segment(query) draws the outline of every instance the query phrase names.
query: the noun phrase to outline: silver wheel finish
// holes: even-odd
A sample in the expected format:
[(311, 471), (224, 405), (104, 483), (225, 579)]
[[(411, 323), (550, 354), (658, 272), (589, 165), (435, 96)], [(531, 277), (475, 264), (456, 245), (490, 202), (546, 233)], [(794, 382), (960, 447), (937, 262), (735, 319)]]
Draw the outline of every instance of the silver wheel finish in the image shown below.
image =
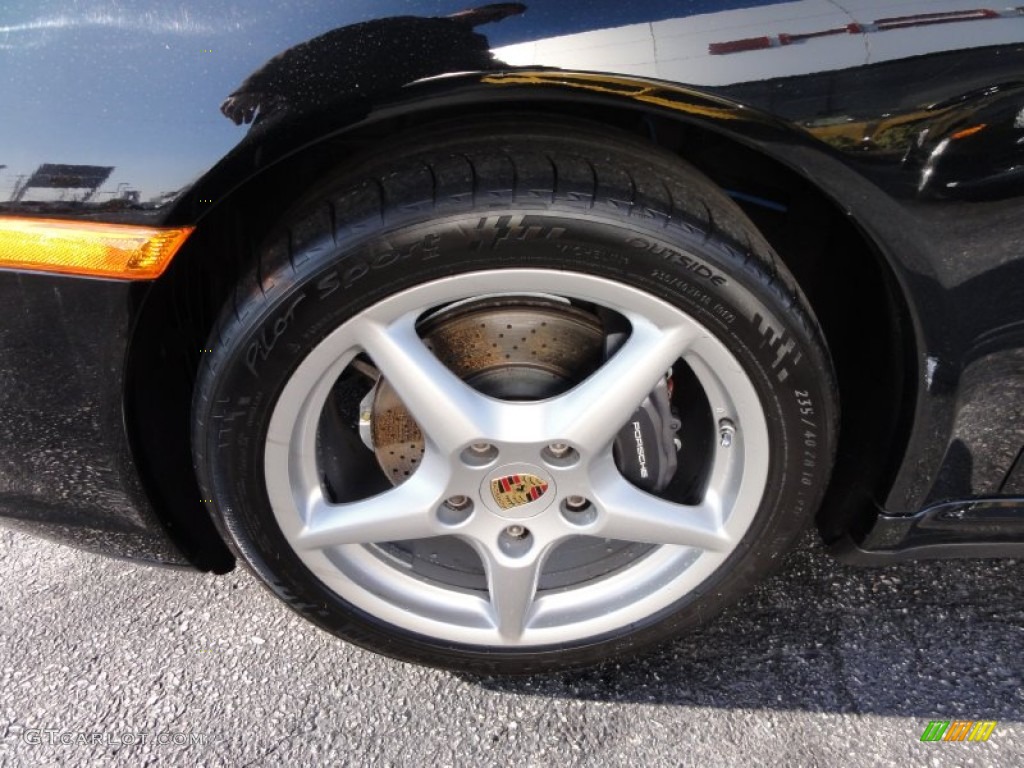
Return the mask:
[[(643, 620), (679, 600), (713, 574), (740, 542), (756, 515), (767, 483), (769, 456), (768, 426), (754, 386), (735, 357), (711, 332), (680, 309), (638, 289), (603, 278), (567, 271), (516, 269), (463, 274), (419, 285), (382, 300), (333, 330), (298, 366), (276, 402), (268, 431), (264, 459), (268, 495), (277, 523), (303, 563), (329, 588), (356, 607), (399, 628), (444, 641), (474, 646), (521, 648), (574, 643), (610, 633)], [(432, 309), (481, 295), (498, 283), (512, 295), (552, 293), (606, 307), (623, 315), (632, 326), (628, 339), (598, 370), (567, 392), (544, 400), (525, 402), (500, 401), (474, 390), (440, 362), (417, 335), (416, 321)], [(317, 423), (333, 384), (360, 351), (368, 354), (422, 429), (426, 449), (419, 467), (404, 483), (371, 498), (336, 505), (323, 496), (316, 447)], [(727, 420), (735, 428), (728, 443), (716, 442), (706, 492), (698, 505), (677, 504), (636, 488), (621, 475), (612, 456), (612, 440), (669, 367), (680, 358), (688, 364), (701, 382), (716, 421)], [(367, 545), (456, 535), (478, 552), (487, 575), (488, 592), (456, 588), (420, 577)], [(580, 535), (656, 545), (645, 557), (586, 584), (537, 593), (538, 574), (561, 542)], [(506, 510), (490, 491), (492, 481), (511, 474), (530, 475), (548, 487), (534, 500)], [(569, 463), (552, 459), (549, 446), (569, 446), (577, 459)], [(585, 515), (565, 511), (570, 496), (589, 501)], [(485, 444), (497, 453), (487, 461), (474, 460), (473, 447)], [(460, 497), (470, 502), (455, 515), (447, 500)]]

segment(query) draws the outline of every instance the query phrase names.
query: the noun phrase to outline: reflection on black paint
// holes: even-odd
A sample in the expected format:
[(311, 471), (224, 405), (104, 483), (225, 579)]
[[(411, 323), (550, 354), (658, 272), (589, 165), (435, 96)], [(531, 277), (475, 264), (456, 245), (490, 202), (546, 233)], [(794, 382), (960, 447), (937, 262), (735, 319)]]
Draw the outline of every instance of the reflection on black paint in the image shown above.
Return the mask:
[(852, 69), (722, 87), (711, 90), (803, 126), (815, 138), (845, 153), (852, 161), (860, 161), (861, 170), (895, 196), (908, 199), (1003, 200), (1024, 195), (1024, 74), (1020, 68), (1024, 47), (1017, 45), (1004, 48), (986, 48), (918, 56)]
[(475, 27), (524, 13), (526, 6), (519, 3), (499, 3), (462, 11), (445, 17), (403, 16), (374, 20), (338, 28), (280, 53), (247, 78), (221, 105), (221, 112), (236, 124), (260, 122), (288, 114), (304, 113), (334, 103), (386, 93), (418, 79), (453, 72), (491, 70), (503, 66), (492, 56), (487, 38), (475, 31)]
[(1015, 83), (990, 88), (974, 97), (971, 102), (957, 106), (959, 119), (947, 136), (937, 139), (922, 136), (920, 143), (931, 148), (921, 174), (920, 191), (931, 196), (970, 200), (999, 200), (1024, 194), (1024, 84)]

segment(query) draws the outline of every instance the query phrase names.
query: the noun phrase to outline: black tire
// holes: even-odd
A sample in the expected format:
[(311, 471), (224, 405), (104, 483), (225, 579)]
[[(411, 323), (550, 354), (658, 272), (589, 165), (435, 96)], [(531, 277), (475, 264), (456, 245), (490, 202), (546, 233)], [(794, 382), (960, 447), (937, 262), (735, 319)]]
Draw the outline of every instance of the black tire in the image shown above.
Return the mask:
[[(558, 124), (538, 119), (435, 130), (391, 145), (346, 170), (329, 175), (287, 214), (256, 255), (253, 271), (240, 282), (211, 339), (194, 395), (193, 445), (196, 470), (212, 516), (232, 548), (280, 599), (322, 628), (356, 644), (402, 660), (479, 673), (528, 673), (582, 666), (648, 649), (706, 620), (748, 590), (770, 570), (816, 510), (831, 472), (838, 426), (838, 404), (830, 360), (820, 328), (795, 281), (745, 215), (715, 185), (684, 161), (636, 138), (584, 124)], [(582, 272), (631, 286), (680, 308), (710, 331), (737, 359), (756, 391), (766, 420), (770, 452), (765, 490), (749, 528), (722, 567), (668, 607), (616, 631), (553, 646), (491, 647), (455, 643), (395, 626), (348, 602), (318, 579), (296, 553), (276, 521), (264, 478), (264, 443), (274, 406), (297, 366), (333, 329), (386, 297), (437, 278), (481, 270), (515, 267)]]

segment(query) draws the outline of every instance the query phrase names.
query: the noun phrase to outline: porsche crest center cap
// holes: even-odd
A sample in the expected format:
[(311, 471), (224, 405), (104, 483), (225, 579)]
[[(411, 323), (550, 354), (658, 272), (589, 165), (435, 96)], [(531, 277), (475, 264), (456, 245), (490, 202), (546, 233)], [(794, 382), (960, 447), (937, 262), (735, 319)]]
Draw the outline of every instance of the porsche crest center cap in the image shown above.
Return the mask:
[(491, 481), (491, 493), (498, 506), (503, 510), (509, 509), (531, 503), (537, 500), (547, 492), (549, 484), (534, 474), (523, 473), (501, 476)]
[(541, 514), (557, 499), (557, 490), (554, 478), (543, 468), (530, 463), (517, 462), (496, 467), (483, 477), (479, 487), (480, 499), (492, 514), (507, 520), (524, 520)]

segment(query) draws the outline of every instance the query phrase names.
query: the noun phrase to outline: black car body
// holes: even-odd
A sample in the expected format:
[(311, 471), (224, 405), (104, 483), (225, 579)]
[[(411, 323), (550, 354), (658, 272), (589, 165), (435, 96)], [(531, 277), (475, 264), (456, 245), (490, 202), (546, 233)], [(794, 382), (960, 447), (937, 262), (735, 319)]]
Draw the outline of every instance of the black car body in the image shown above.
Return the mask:
[[(156, 280), (105, 279), (48, 272), (0, 259), (0, 513), (9, 525), (108, 554), (225, 572), (235, 560), (204, 508), (188, 440), (193, 385), (218, 311), (249, 264), (239, 243), (255, 243), (319, 169), (340, 164), (421, 123), (523, 113), (587, 120), (625, 130), (682, 155), (729, 193), (786, 261), (820, 318), (836, 366), (843, 418), (836, 466), (816, 523), (824, 541), (852, 562), (881, 563), (911, 557), (1014, 556), (1024, 551), (1024, 9), (966, 1), (900, 2), (566, 2), (542, 0), (469, 9), (459, 0), (328, 3), (134, 2), (122, 7), (58, 1), (8, 4), (0, 14), (0, 225), (15, 219), (196, 229)], [(460, 11), (479, 14), (452, 32)]]

